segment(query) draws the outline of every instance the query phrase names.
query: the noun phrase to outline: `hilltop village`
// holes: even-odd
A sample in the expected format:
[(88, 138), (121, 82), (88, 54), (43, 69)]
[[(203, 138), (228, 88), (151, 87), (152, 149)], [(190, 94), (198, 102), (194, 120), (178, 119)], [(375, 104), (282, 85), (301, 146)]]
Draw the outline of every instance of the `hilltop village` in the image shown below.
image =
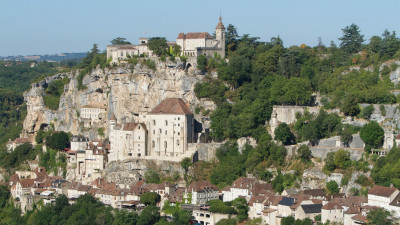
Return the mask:
[[(139, 44), (132, 44), (123, 38), (115, 38), (103, 54), (95, 46), (76, 68), (55, 73), (33, 82), (23, 94), (26, 112), (19, 137), (5, 142), (0, 180), (10, 193), (10, 203), (6, 205), (25, 223), (52, 218), (52, 222), (75, 224), (78, 219), (71, 215), (87, 204), (96, 204), (95, 216), (86, 220), (95, 220), (97, 224), (108, 224), (107, 215), (111, 218), (112, 224), (200, 224), (204, 225), (245, 224), (287, 225), (292, 224), (373, 224), (383, 218), (389, 224), (400, 223), (400, 147), (400, 115), (398, 82), (400, 78), (400, 42), (393, 32), (380, 39), (382, 47), (387, 37), (399, 47), (383, 54), (372, 44), (357, 47), (318, 46), (313, 48), (305, 45), (284, 48), (279, 36), (265, 43), (247, 35), (239, 36), (233, 25), (225, 27), (220, 16), (213, 35), (207, 32), (178, 33), (176, 41), (170, 43), (163, 38), (139, 38)], [(379, 54), (383, 55), (380, 62), (372, 62)], [(359, 28), (345, 27), (357, 33)], [(125, 222), (117, 223), (117, 217)]]

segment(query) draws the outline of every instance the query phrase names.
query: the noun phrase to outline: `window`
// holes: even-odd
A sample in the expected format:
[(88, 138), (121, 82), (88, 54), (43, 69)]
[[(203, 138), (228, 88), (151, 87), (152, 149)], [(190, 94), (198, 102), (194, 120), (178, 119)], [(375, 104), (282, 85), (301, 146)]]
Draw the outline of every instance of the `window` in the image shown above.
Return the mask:
[(152, 141), (152, 148), (155, 148), (155, 141)]
[(155, 134), (155, 130), (153, 130), (153, 134)]
[(167, 141), (164, 141), (164, 148), (167, 148)]
[(153, 125), (156, 125), (156, 121), (154, 119), (153, 121)]
[(178, 135), (180, 135), (180, 132), (178, 132)]
[(180, 120), (180, 117), (178, 117), (178, 120)]
[(165, 120), (165, 126), (168, 126), (168, 122), (169, 121)]
[(165, 130), (165, 135), (167, 135), (167, 130)]
[(176, 140), (176, 143), (179, 147), (180, 143), (179, 140)]
[(140, 136), (138, 136), (139, 141), (140, 140)]
[(160, 128), (159, 131), (160, 135), (162, 132), (162, 130)]

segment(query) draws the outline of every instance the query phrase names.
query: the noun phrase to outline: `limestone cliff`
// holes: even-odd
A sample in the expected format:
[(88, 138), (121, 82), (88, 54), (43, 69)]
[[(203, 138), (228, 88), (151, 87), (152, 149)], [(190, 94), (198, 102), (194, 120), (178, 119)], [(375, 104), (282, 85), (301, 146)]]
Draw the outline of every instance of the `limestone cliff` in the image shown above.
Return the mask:
[[(108, 130), (108, 120), (114, 112), (119, 122), (128, 121), (132, 121), (140, 114), (149, 111), (161, 101), (166, 98), (171, 97), (179, 97), (184, 99), (190, 106), (191, 110), (203, 103), (196, 98), (194, 92), (194, 84), (202, 79), (203, 75), (195, 75), (193, 69), (185, 70), (178, 68), (178, 64), (168, 65), (162, 62), (158, 62), (156, 71), (151, 70), (146, 67), (139, 64), (133, 69), (123, 66), (110, 69), (97, 69), (85, 76), (82, 83), (88, 88), (84, 90), (78, 90), (78, 83), (77, 78), (79, 71), (58, 74), (32, 85), (31, 89), (24, 93), (24, 97), (27, 104), (27, 114), (23, 126), (23, 136), (33, 139), (36, 133), (39, 129), (43, 129), (51, 125), (55, 130), (69, 132), (75, 135), (80, 134), (87, 136), (91, 139), (101, 138), (98, 133), (99, 128), (103, 126), (106, 137)], [(53, 111), (45, 107), (43, 99), (45, 89), (51, 81), (61, 79), (66, 76), (71, 80), (64, 88), (64, 92), (61, 97), (58, 110)], [(100, 103), (107, 107), (106, 115), (97, 122), (89, 121), (80, 117), (80, 111), (81, 107), (93, 103)]]

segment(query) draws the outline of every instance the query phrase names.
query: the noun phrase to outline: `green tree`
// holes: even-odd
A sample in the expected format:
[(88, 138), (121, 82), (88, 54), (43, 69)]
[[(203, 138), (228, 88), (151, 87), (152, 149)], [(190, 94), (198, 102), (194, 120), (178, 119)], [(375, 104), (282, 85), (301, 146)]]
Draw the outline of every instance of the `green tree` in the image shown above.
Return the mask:
[(50, 135), (46, 140), (46, 145), (51, 148), (54, 149), (59, 150), (63, 150), (66, 148), (68, 148), (70, 143), (68, 134), (62, 131), (58, 132), (55, 132)]
[(350, 166), (351, 164), (350, 153), (347, 151), (343, 149), (341, 149), (334, 153), (334, 163), (336, 168), (340, 168), (344, 169)]
[(137, 224), (144, 225), (152, 225), (156, 223), (156, 222), (160, 220), (160, 215), (159, 210), (156, 206), (150, 205), (146, 207), (145, 207), (141, 213)]
[(284, 145), (288, 145), (294, 143), (294, 136), (289, 127), (286, 123), (282, 122), (284, 123), (279, 124), (274, 133), (275, 133), (275, 138), (273, 139), (281, 141)]
[(114, 39), (111, 41), (112, 46), (113, 45), (125, 45), (132, 44), (128, 41), (126, 41), (126, 38), (118, 37)]
[(227, 27), (225, 37), (226, 43), (225, 41), (226, 51), (229, 53), (236, 50), (238, 40), (239, 36), (237, 30), (235, 26), (231, 24), (230, 23)]
[(350, 142), (353, 140), (353, 136), (352, 136), (353, 134), (349, 127), (344, 127), (342, 131), (341, 129), (340, 135), (340, 139), (342, 143), (343, 141), (344, 145), (349, 147)]
[(158, 56), (166, 55), (168, 52), (168, 45), (166, 40), (165, 37), (154, 37), (149, 39), (148, 44), (149, 49), (153, 51), (153, 53), (157, 55)]
[(237, 219), (240, 223), (241, 222), (248, 219), (248, 214), (249, 208), (247, 204), (247, 202), (245, 198), (237, 197), (232, 203), (237, 212)]
[(203, 72), (207, 71), (207, 56), (204, 54), (202, 54), (198, 56), (197, 59), (197, 68)]
[(281, 225), (294, 225), (295, 223), (295, 218), (291, 216), (287, 217), (283, 217), (281, 221)]
[(337, 185), (336, 181), (332, 180), (326, 183), (326, 188), (328, 192), (328, 193), (332, 194), (336, 194), (339, 193), (340, 190), (338, 184)]
[(366, 107), (362, 110), (361, 115), (364, 119), (370, 119), (370, 117), (374, 111), (374, 107), (372, 104)]
[(191, 218), (192, 220), (192, 216), (191, 212), (184, 210), (181, 210), (174, 212), (173, 217), (173, 224), (180, 225), (185, 225), (190, 224)]
[(309, 161), (311, 159), (312, 155), (312, 153), (310, 149), (307, 145), (301, 145), (297, 150), (298, 155), (301, 159), (305, 161)]
[(361, 138), (367, 146), (365, 147), (377, 148), (382, 145), (383, 140), (384, 136), (384, 131), (377, 122), (373, 121), (371, 121), (371, 122), (363, 126), (360, 131), (360, 136)]
[(181, 46), (177, 44), (172, 47), (172, 51), (174, 56), (179, 56), (182, 50), (181, 51)]
[(237, 223), (235, 219), (230, 218), (228, 219), (222, 219), (217, 222), (216, 225), (237, 225)]
[(341, 108), (341, 111), (347, 116), (357, 116), (360, 112), (360, 108), (355, 99), (349, 97), (345, 99), (343, 104)]
[(146, 171), (144, 176), (147, 183), (160, 183), (161, 181), (161, 180), (160, 176), (158, 172), (152, 169)]
[(384, 209), (380, 209), (382, 208), (378, 209), (374, 209), (369, 212), (367, 216), (368, 222), (367, 224), (370, 225), (393, 225), (394, 223), (391, 218), (391, 213)]
[(341, 42), (340, 47), (348, 54), (352, 54), (357, 52), (361, 50), (362, 48), (362, 44), (364, 41), (364, 35), (361, 35), (360, 32), (359, 27), (355, 24), (351, 24), (350, 26), (346, 26), (343, 30), (342, 28), (343, 36), (339, 39)]
[(154, 192), (146, 192), (140, 196), (140, 201), (142, 204), (149, 205), (153, 205), (155, 206), (159, 201), (160, 203), (161, 197), (158, 193)]

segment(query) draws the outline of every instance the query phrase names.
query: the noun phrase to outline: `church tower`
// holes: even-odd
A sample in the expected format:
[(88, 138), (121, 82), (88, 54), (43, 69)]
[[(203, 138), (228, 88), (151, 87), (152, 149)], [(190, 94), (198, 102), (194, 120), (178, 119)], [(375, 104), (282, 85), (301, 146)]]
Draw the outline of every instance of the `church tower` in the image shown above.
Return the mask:
[(216, 40), (219, 41), (219, 46), (217, 47), (221, 48), (221, 54), (220, 54), (223, 59), (225, 56), (225, 28), (222, 22), (222, 18), (220, 15), (219, 20), (219, 22), (216, 28)]

